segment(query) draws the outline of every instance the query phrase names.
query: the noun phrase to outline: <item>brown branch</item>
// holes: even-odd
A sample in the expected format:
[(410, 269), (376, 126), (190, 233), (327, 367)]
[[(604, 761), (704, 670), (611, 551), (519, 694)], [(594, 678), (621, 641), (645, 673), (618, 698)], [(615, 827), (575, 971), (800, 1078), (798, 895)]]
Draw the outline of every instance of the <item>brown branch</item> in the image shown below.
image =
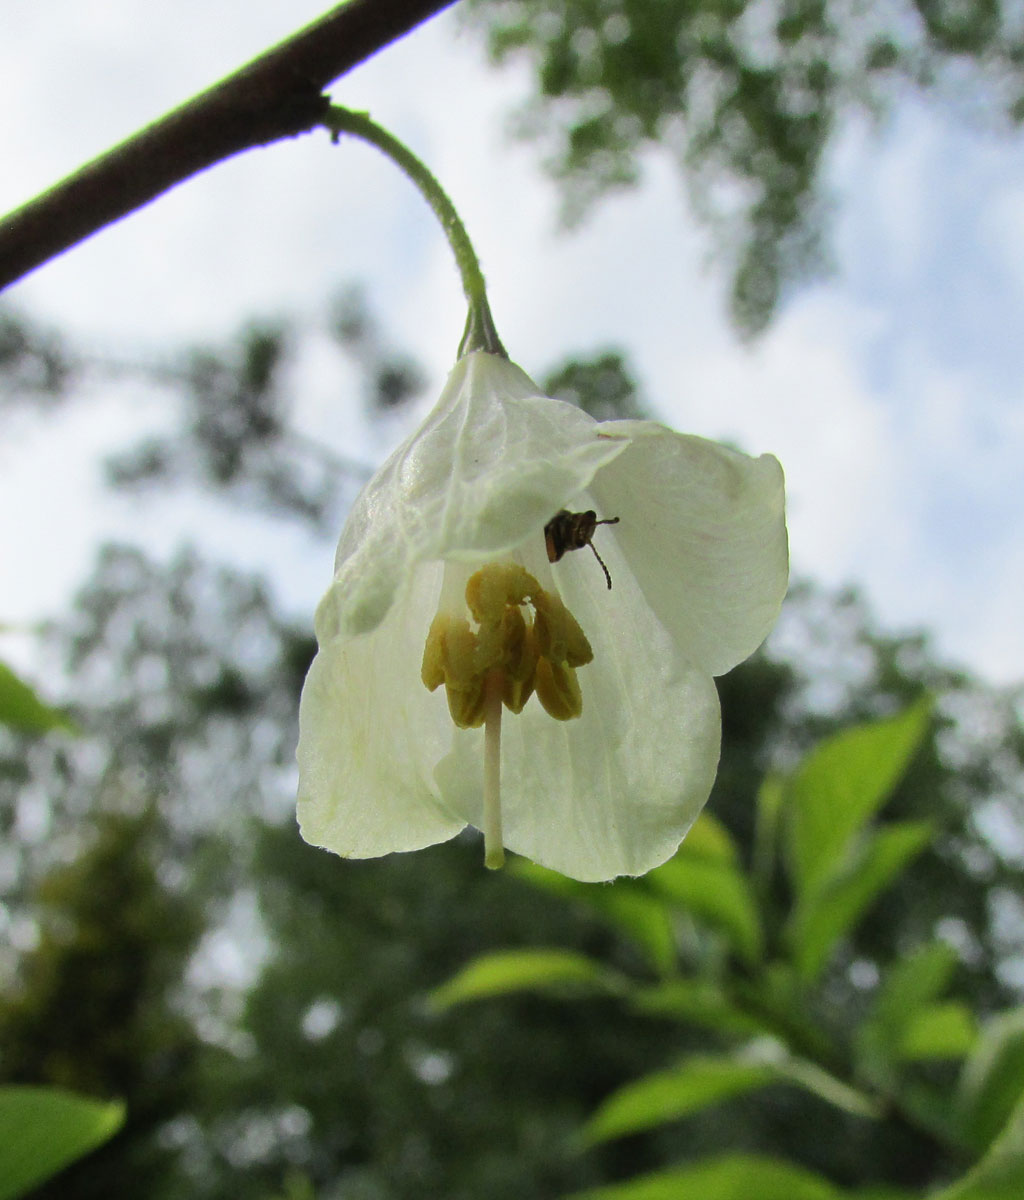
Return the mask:
[(322, 90), (332, 81), (449, 4), (453, 0), (350, 0), (217, 84), (85, 166), (49, 190), (0, 221), (0, 290), (110, 223), (139, 208), (173, 186), (212, 165), (242, 151), (316, 128), (329, 104)]

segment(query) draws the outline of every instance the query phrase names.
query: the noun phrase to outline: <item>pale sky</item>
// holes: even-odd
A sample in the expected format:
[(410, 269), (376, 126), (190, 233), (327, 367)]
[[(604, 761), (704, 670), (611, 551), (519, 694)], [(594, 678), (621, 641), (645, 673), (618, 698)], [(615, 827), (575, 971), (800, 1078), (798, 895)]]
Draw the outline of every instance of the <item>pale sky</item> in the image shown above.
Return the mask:
[[(558, 233), (556, 190), (539, 172), (536, 151), (505, 139), (508, 111), (529, 86), (523, 71), (488, 69), (482, 49), (449, 12), (351, 74), (333, 90), (337, 101), (368, 110), (426, 160), (456, 201), (484, 263), (499, 331), (513, 359), (537, 376), (568, 355), (624, 348), (659, 416), (677, 427), (777, 454), (787, 471), (793, 567), (830, 585), (858, 583), (888, 628), (931, 630), (942, 653), (1002, 682), (1023, 678), (1024, 510), (1024, 145), (986, 137), (910, 106), (879, 140), (857, 125), (846, 130), (832, 155), (836, 276), (795, 295), (760, 342), (742, 348), (725, 321), (724, 273), (709, 260), (710, 238), (688, 215), (681, 181), (666, 158), (650, 156), (642, 189), (607, 200), (578, 233)], [(245, 155), (186, 184), (8, 290), (3, 300), (99, 349), (152, 348), (229, 336), (248, 317), (320, 312), (340, 283), (359, 279), (394, 344), (420, 356), (439, 391), (461, 333), (465, 310), (444, 239), (412, 186), (372, 149), (318, 134)], [(86, 6), (66, 0), (0, 0), (0, 209), (5, 212), (327, 9), (325, 1), (107, 0)], [(208, 501), (145, 504), (103, 495), (98, 456), (161, 424), (160, 400), (140, 407), (136, 393), (107, 386), (95, 404), (47, 421), (27, 415), (5, 426), (0, 448), (0, 623), (56, 612), (89, 569), (96, 544), (109, 535), (141, 541), (160, 559), (189, 537), (240, 565), (267, 567), (292, 612), (310, 611), (328, 581), (333, 547), (225, 508), (211, 521)], [(359, 395), (309, 365), (301, 378), (306, 431), (363, 456), (381, 457), (386, 448), (361, 432)]]

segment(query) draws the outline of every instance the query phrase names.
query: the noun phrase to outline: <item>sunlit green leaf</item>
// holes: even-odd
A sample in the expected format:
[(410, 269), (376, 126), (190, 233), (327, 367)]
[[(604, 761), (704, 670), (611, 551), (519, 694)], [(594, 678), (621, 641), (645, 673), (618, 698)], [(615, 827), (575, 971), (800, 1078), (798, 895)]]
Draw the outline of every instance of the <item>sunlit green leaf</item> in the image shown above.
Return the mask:
[(1006, 1125), (1012, 1112), (1024, 1096), (1024, 1006), (999, 1014), (986, 1024), (974, 1051), (965, 1064), (960, 1083), (958, 1106), (962, 1131), (967, 1140), (979, 1151), (985, 1149)]
[(652, 1074), (630, 1083), (610, 1095), (585, 1125), (583, 1133), (587, 1142), (596, 1142), (646, 1129), (690, 1114), (740, 1094), (766, 1086), (778, 1077), (772, 1067), (757, 1063), (753, 1064), (727, 1058), (694, 1057), (669, 1070)]
[(802, 900), (793, 915), (789, 929), (790, 942), (798, 972), (805, 982), (815, 979), (823, 968), (838, 940), (846, 934), (880, 894), (929, 843), (934, 829), (929, 822), (902, 822), (892, 824), (863, 837), (857, 851), (842, 875), (834, 878), (813, 898)]
[(932, 1196), (929, 1200), (1020, 1200), (1024, 1193), (1024, 1096), (1021, 1096), (1002, 1132), (979, 1163), (965, 1176), (950, 1187)]
[(909, 1021), (897, 1050), (899, 1057), (906, 1061), (955, 1058), (967, 1055), (977, 1040), (978, 1033), (975, 1018), (969, 1007), (959, 1002), (948, 1002), (924, 1007), (916, 1012)]
[(922, 700), (897, 716), (848, 729), (826, 740), (808, 755), (786, 786), (787, 830), (790, 867), (797, 893), (805, 900), (824, 887), (827, 881), (845, 871), (847, 854), (853, 840), (891, 795), (928, 729), (931, 704)]
[(765, 1156), (745, 1155), (729, 1155), (688, 1165), (573, 1194), (568, 1200), (704, 1200), (843, 1200), (852, 1194), (840, 1191), (823, 1178), (799, 1166)]
[(638, 943), (658, 970), (665, 974), (674, 967), (676, 956), (675, 941), (667, 902), (685, 907), (693, 916), (725, 934), (741, 957), (754, 962), (761, 954), (762, 935), (755, 904), (747, 881), (739, 866), (737, 850), (727, 830), (709, 814), (702, 814), (673, 858), (640, 880), (620, 879), (611, 884), (582, 884), (526, 861), (515, 863), (516, 875), (552, 893), (584, 903)]
[(43, 733), (56, 729), (73, 732), (76, 727), (67, 715), (45, 704), (30, 686), (18, 677), (8, 666), (0, 661), (0, 723), (24, 732)]
[(497, 952), (481, 956), (471, 962), (449, 981), (433, 991), (429, 998), (434, 1007), (441, 1009), (460, 1003), (522, 991), (553, 991), (560, 994), (596, 991), (621, 990), (623, 983), (622, 978), (585, 955), (563, 950), (533, 949)]
[(868, 1014), (857, 1034), (857, 1051), (863, 1068), (876, 1080), (890, 1084), (894, 1076), (895, 1061), (899, 1056), (907, 1028), (920, 1010), (938, 998), (948, 986), (958, 961), (956, 953), (947, 943), (933, 942), (920, 947), (888, 969), (878, 990)]
[(738, 863), (738, 853), (734, 840), (726, 827), (706, 810), (700, 814), (676, 853), (675, 858), (699, 858), (724, 863)]
[(753, 873), (758, 888), (765, 892), (769, 888), (774, 870), (778, 847), (779, 831), (784, 808), (785, 793), (785, 781), (778, 775), (768, 775), (758, 789), (756, 800), (756, 819), (753, 852)]
[[(659, 973), (668, 974), (675, 968), (677, 957), (676, 941), (670, 914), (665, 903), (657, 897), (632, 886), (621, 888), (618, 881), (611, 885), (583, 885), (603, 894), (593, 895), (588, 899), (597, 912), (605, 916), (609, 922), (638, 945)], [(633, 885), (633, 880), (623, 881)]]
[(550, 893), (584, 905), (638, 945), (659, 973), (666, 974), (673, 969), (676, 959), (675, 938), (669, 913), (664, 902), (650, 893), (642, 881), (623, 877), (610, 884), (582, 883), (523, 859), (516, 859), (513, 870), (516, 876)]
[(698, 979), (672, 979), (651, 987), (634, 990), (629, 999), (637, 1009), (650, 1015), (674, 1018), (683, 1022), (698, 1025), (727, 1035), (743, 1037), (772, 1031), (770, 1026), (763, 1023), (759, 1018), (733, 1003), (717, 985), (710, 981)]
[(599, 894), (589, 896), (588, 900), (594, 909), (639, 946), (659, 973), (668, 974), (674, 969), (677, 957), (675, 936), (670, 915), (664, 902), (658, 898), (633, 886), (621, 887), (618, 881), (611, 885), (582, 885)]
[(316, 1192), (313, 1183), (305, 1173), (292, 1169), (287, 1172), (283, 1186), (283, 1190), (267, 1200), (317, 1200)]
[(731, 989), (736, 999), (745, 1011), (756, 1014), (760, 1022), (781, 1043), (788, 1046), (800, 1046), (804, 1053), (822, 1060), (831, 1059), (834, 1049), (830, 1039), (810, 1012), (806, 1002), (806, 990), (791, 963), (780, 959), (770, 963), (755, 976), (748, 978), (734, 976)]
[(56, 1088), (25, 1086), (0, 1087), (0, 1200), (10, 1200), (22, 1196), (114, 1135), (124, 1122), (124, 1106), (117, 1102), (102, 1102), (81, 1097)]
[(848, 1191), (836, 1187), (822, 1177), (797, 1165), (765, 1156), (736, 1154), (706, 1159), (689, 1166), (675, 1168), (572, 1194), (565, 1200), (919, 1200), (919, 1194), (888, 1186), (870, 1187)]
[(756, 962), (761, 956), (763, 937), (756, 906), (748, 881), (739, 868), (728, 861), (680, 854), (647, 874), (646, 882), (653, 890), (726, 935), (736, 952), (749, 962)]
[(794, 1056), (785, 1055), (773, 1064), (780, 1080), (797, 1084), (834, 1107), (853, 1115), (878, 1120), (883, 1114), (881, 1106), (871, 1097), (832, 1074), (812, 1061)]

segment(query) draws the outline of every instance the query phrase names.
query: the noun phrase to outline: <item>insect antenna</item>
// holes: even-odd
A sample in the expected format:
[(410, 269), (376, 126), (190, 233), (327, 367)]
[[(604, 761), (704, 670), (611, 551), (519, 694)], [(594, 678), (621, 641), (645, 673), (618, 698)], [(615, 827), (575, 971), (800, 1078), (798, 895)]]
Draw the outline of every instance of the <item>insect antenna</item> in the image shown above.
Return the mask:
[(593, 543), (589, 542), (588, 544), (593, 552), (603, 571), (606, 579), (608, 591), (612, 589), (612, 585), (611, 577), (608, 569)]
[[(587, 543), (593, 552), (603, 571), (606, 579), (608, 591), (612, 589), (612, 583), (610, 574), (608, 569), (592, 541), (588, 540)], [(619, 522), (620, 517), (597, 520), (595, 526), (603, 524), (615, 524)]]

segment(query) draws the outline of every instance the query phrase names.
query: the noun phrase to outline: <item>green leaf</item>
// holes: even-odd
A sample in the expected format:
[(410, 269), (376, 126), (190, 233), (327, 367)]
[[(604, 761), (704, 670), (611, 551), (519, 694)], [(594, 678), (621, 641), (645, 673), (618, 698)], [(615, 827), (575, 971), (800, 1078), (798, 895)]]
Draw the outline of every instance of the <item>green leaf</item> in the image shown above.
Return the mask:
[(901, 822), (888, 825), (862, 838), (856, 855), (848, 862), (844, 873), (832, 879), (814, 897), (801, 900), (791, 918), (788, 933), (798, 974), (805, 983), (815, 980), (825, 965), (837, 941), (844, 936), (882, 892), (925, 847), (931, 839), (934, 827), (928, 822)]
[(968, 1174), (948, 1188), (932, 1196), (929, 1200), (1019, 1200), (1024, 1194), (1024, 1096), (1021, 1096), (1004, 1129), (981, 1160)]
[(19, 678), (8, 666), (0, 661), (0, 722), (20, 731), (32, 733), (43, 733), (58, 729), (75, 733), (76, 727), (67, 715), (45, 704), (28, 684)]
[(807, 901), (837, 874), (843, 873), (848, 850), (858, 834), (889, 798), (927, 732), (931, 705), (925, 699), (894, 717), (847, 729), (823, 742), (807, 756), (784, 789), (787, 812), (788, 856), (795, 889), (801, 898)]
[(102, 1102), (78, 1096), (56, 1088), (25, 1086), (0, 1087), (0, 1200), (10, 1200), (22, 1196), (113, 1136), (124, 1122), (124, 1105), (118, 1102)]
[(627, 886), (623, 887), (618, 881), (610, 885), (580, 885), (592, 889), (586, 902), (637, 945), (660, 974), (669, 974), (675, 969), (677, 956), (676, 940), (669, 911), (663, 901), (637, 888), (634, 880), (622, 880)]
[(945, 942), (933, 942), (917, 948), (890, 968), (873, 1003), (871, 1021), (893, 1032), (890, 1044), (895, 1045), (902, 1034), (908, 1015), (937, 999), (949, 986), (958, 961), (956, 951)]
[(856, 1189), (856, 1191), (841, 1193), (843, 1200), (921, 1200), (920, 1193), (916, 1191), (911, 1192), (894, 1186), (879, 1184)]
[(884, 1110), (874, 1098), (844, 1082), (812, 1061), (795, 1056), (783, 1055), (773, 1064), (780, 1081), (797, 1084), (834, 1107), (856, 1116), (877, 1120), (883, 1118)]
[(918, 1200), (918, 1194), (886, 1186), (870, 1187), (849, 1191), (839, 1189), (822, 1177), (800, 1166), (766, 1156), (732, 1154), (702, 1160), (692, 1165), (661, 1171), (618, 1183), (574, 1193), (564, 1200)]
[(970, 1008), (959, 1001), (928, 1006), (918, 1010), (909, 1021), (897, 1050), (898, 1057), (905, 1061), (915, 1061), (963, 1057), (971, 1051), (978, 1037), (977, 1024)]
[(512, 869), (515, 875), (532, 885), (568, 900), (581, 903), (617, 929), (636, 944), (659, 973), (666, 974), (674, 969), (676, 961), (676, 944), (670, 916), (663, 901), (649, 893), (642, 880), (622, 878), (610, 884), (589, 884), (576, 881), (526, 860), (516, 860)]
[(552, 991), (563, 995), (567, 993), (621, 991), (625, 986), (623, 978), (582, 954), (557, 949), (499, 951), (480, 956), (462, 969), (457, 975), (430, 994), (430, 1002), (438, 1011), (461, 1003), (523, 991)]
[(648, 886), (666, 899), (683, 907), (695, 917), (706, 922), (724, 934), (738, 954), (751, 964), (760, 960), (763, 948), (763, 936), (755, 902), (748, 881), (739, 868), (729, 861), (690, 855), (677, 854), (673, 859), (649, 872), (645, 878)]
[(799, 1046), (802, 1053), (823, 1062), (834, 1058), (835, 1049), (830, 1038), (808, 1010), (806, 992), (790, 962), (780, 959), (771, 962), (754, 977), (744, 978), (736, 973), (731, 982), (731, 992), (744, 1011), (756, 1014), (761, 1023), (770, 1030), (777, 1041), (786, 1046)]
[(703, 1200), (839, 1200), (846, 1196), (823, 1178), (799, 1166), (764, 1156), (735, 1154), (701, 1161), (689, 1166), (676, 1168), (573, 1194), (567, 1200)]
[(740, 860), (735, 843), (726, 827), (705, 809), (690, 829), (675, 856), (677, 858), (699, 858), (722, 863), (735, 864)]
[(769, 775), (761, 782), (756, 799), (756, 818), (754, 836), (752, 872), (760, 895), (768, 894), (774, 873), (786, 793), (784, 779), (777, 775)]
[(737, 1095), (766, 1086), (777, 1078), (772, 1066), (747, 1063), (728, 1058), (693, 1057), (674, 1069), (651, 1074), (624, 1086), (607, 1097), (583, 1128), (583, 1136), (587, 1142), (593, 1143), (639, 1131), (683, 1117)]
[(895, 1078), (894, 1063), (899, 1058), (907, 1029), (918, 1013), (943, 993), (949, 985), (958, 960), (955, 950), (944, 942), (933, 942), (918, 948), (889, 968), (875, 997), (870, 1011), (857, 1033), (857, 1051), (862, 1069), (876, 1081), (891, 1084)]
[(959, 1086), (958, 1107), (962, 1132), (969, 1144), (979, 1151), (984, 1150), (1006, 1125), (1011, 1113), (1024, 1096), (1024, 1006), (999, 1014), (986, 1023), (973, 1053), (964, 1066)]
[(731, 1001), (717, 984), (704, 979), (672, 979), (648, 988), (634, 990), (629, 999), (636, 1009), (652, 1016), (666, 1017), (701, 1026), (729, 1036), (744, 1037), (772, 1032), (773, 1028)]

